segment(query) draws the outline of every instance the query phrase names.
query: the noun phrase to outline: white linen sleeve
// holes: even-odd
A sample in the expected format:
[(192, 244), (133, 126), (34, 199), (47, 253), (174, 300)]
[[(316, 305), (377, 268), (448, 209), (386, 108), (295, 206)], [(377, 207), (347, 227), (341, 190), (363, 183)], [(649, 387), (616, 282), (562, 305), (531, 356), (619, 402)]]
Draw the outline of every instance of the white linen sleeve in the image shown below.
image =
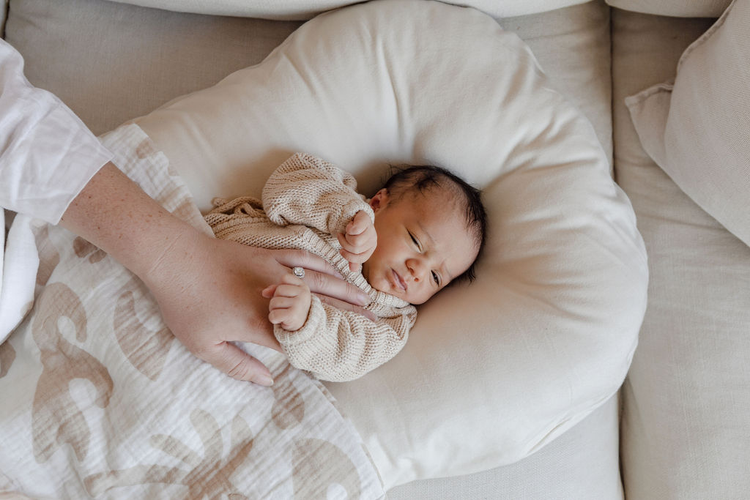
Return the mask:
[(56, 225), (69, 205), (101, 167), (112, 159), (112, 155), (74, 113), (54, 95), (31, 85), (23, 74), (23, 59), (17, 51), (4, 41), (0, 39), (0, 207), (42, 219)]

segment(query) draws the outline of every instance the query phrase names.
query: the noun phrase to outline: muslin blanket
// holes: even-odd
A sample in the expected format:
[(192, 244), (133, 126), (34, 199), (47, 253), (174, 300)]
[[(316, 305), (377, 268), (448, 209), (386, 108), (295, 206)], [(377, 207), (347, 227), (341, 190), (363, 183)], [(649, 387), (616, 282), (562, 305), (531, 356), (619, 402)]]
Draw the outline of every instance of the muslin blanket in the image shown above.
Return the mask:
[[(361, 439), (322, 384), (290, 366), (280, 353), (256, 346), (242, 346), (268, 366), (276, 380), (272, 389), (234, 380), (191, 355), (163, 324), (155, 302), (141, 282), (104, 252), (62, 228), (29, 219), (27, 229), (33, 233), (40, 261), (32, 309), (0, 349), (0, 492), (15, 492), (33, 498), (253, 499), (384, 498), (383, 486)], [(101, 138), (115, 154), (118, 166), (169, 211), (210, 233), (179, 177), (169, 169), (169, 162), (138, 126), (126, 125)]]

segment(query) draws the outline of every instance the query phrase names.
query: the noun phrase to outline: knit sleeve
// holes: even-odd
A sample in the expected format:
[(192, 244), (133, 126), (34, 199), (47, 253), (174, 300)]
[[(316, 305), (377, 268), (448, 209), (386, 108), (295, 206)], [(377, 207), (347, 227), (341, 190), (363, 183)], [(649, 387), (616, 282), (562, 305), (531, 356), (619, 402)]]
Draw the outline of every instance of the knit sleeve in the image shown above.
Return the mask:
[(275, 335), (291, 364), (297, 368), (309, 371), (320, 380), (339, 382), (354, 380), (362, 376), (393, 358), (404, 346), (408, 337), (408, 333), (416, 319), (416, 309), (412, 306), (405, 307), (402, 314), (373, 321), (358, 313), (342, 310), (321, 302), (317, 297), (313, 295), (311, 308), (307, 321), (301, 329), (295, 332), (288, 332), (277, 325), (274, 329)]
[(334, 235), (342, 232), (357, 212), (364, 211), (374, 220), (374, 213), (364, 197), (356, 192), (356, 181), (352, 175), (330, 163), (310, 155), (297, 153), (287, 160), (275, 170), (264, 187), (262, 197), (263, 207), (269, 219), (278, 225), (301, 224)]

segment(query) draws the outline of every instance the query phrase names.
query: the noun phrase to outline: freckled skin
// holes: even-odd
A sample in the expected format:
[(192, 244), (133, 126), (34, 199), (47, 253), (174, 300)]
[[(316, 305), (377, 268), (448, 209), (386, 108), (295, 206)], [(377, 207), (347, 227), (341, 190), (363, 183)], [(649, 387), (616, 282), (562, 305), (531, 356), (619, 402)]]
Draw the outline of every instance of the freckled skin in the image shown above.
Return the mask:
[(403, 193), (398, 199), (391, 197), (386, 189), (382, 189), (371, 199), (370, 204), (376, 214), (374, 224), (377, 234), (377, 247), (372, 255), (363, 265), (363, 275), (375, 289), (397, 296), (413, 304), (422, 304), (447, 285), (450, 281), (468, 269), (477, 256), (478, 250), (474, 236), (467, 227), (463, 211), (458, 207), (449, 189), (433, 189), (423, 193), (413, 192)]

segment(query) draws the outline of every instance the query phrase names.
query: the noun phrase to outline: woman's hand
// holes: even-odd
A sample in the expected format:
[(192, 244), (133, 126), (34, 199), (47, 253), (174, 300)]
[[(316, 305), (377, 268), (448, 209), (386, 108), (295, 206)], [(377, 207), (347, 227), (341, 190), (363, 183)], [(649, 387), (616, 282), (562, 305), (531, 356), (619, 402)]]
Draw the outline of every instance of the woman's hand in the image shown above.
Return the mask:
[(356, 304), (364, 305), (370, 301), (365, 293), (340, 278), (334, 268), (318, 257), (302, 251), (260, 249), (210, 237), (167, 212), (110, 162), (96, 174), (64, 213), (61, 224), (105, 251), (142, 279), (154, 296), (171, 331), (192, 353), (235, 378), (267, 385), (271, 384), (271, 374), (265, 366), (230, 342), (236, 341), (249, 342), (280, 349), (267, 318), (268, 301), (261, 292), (272, 283), (279, 283), (296, 265), (307, 269), (305, 280), (311, 291), (333, 305), (362, 312)]
[(280, 350), (269, 321), (269, 295), (263, 296), (263, 290), (292, 276), (290, 268), (296, 266), (305, 267), (309, 290), (328, 295), (328, 300), (340, 307), (358, 310), (352, 303), (363, 305), (370, 301), (366, 294), (338, 277), (332, 266), (316, 256), (298, 250), (270, 250), (245, 246), (234, 242), (215, 239), (201, 234), (196, 240), (197, 231), (188, 241), (177, 241), (143, 278), (158, 302), (165, 321), (175, 335), (191, 352), (234, 378), (251, 381), (265, 386), (272, 383), (270, 372), (259, 362), (234, 345), (233, 341), (248, 342)]

